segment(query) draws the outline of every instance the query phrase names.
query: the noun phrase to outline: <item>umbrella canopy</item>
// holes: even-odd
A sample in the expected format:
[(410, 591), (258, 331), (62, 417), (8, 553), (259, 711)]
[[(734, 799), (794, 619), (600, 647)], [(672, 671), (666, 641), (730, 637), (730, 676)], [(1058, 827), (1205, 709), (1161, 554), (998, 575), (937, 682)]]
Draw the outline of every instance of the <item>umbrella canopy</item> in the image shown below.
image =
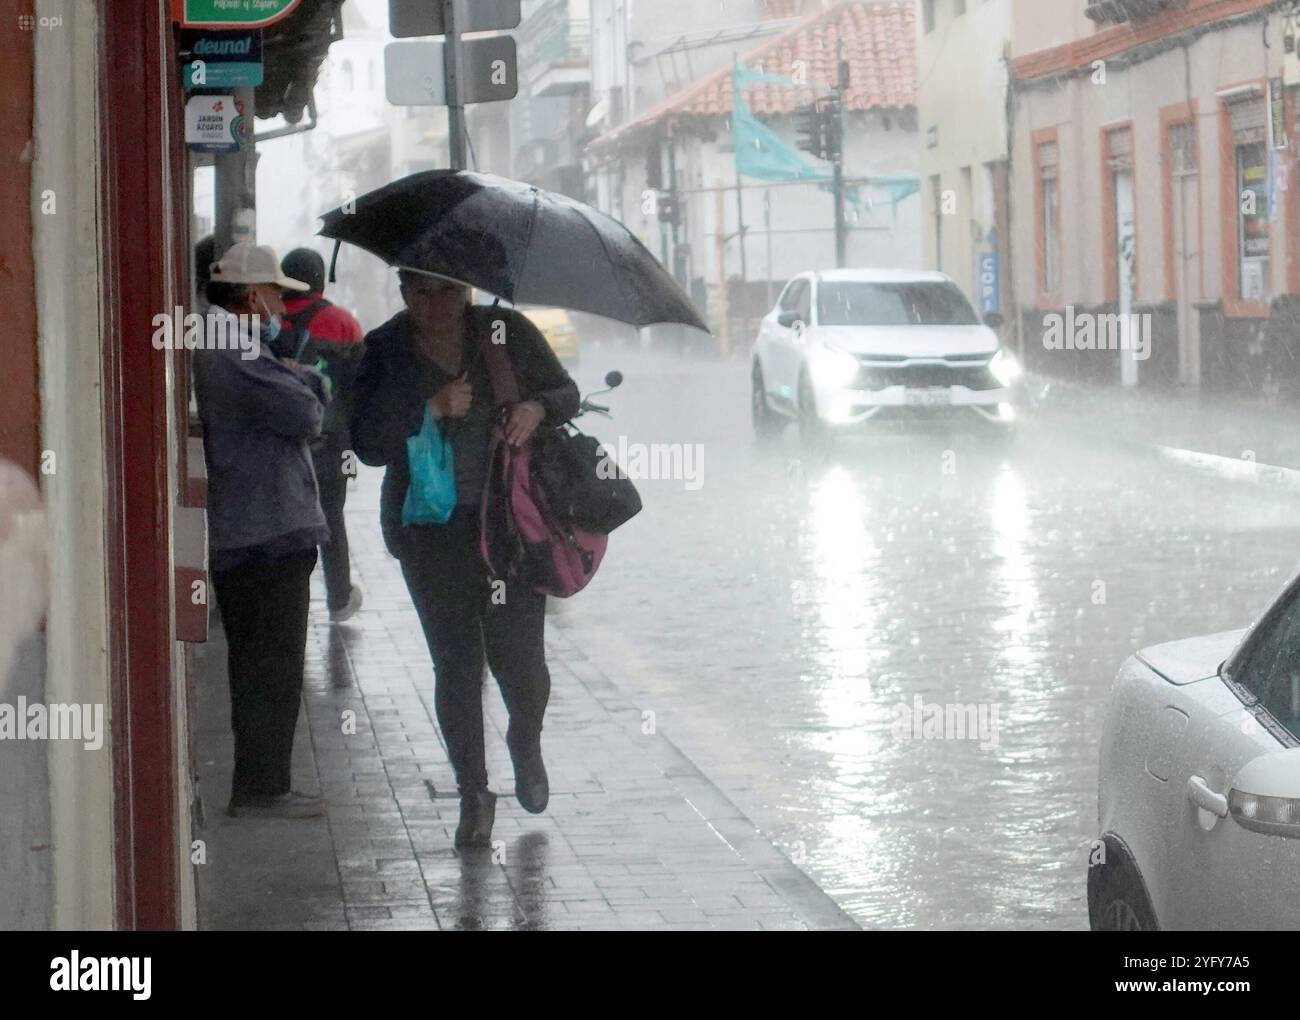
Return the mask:
[(468, 171), (436, 170), (413, 174), (360, 197), (353, 204), (325, 213), (320, 235), (357, 245), (395, 266), (419, 270), (456, 279), (515, 303), (557, 306), (607, 317), (640, 327), (660, 323), (679, 323), (708, 331), (700, 313), (670, 274), (623, 224), (572, 198), (506, 178)]

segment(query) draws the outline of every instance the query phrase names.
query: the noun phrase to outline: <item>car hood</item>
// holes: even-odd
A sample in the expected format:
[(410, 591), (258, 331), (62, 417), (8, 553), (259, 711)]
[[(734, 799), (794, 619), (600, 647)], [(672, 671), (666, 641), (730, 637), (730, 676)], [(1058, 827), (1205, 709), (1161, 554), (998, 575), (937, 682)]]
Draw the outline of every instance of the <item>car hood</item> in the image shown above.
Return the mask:
[(1177, 685), (1183, 685), (1216, 676), (1220, 666), (1240, 642), (1247, 629), (1243, 628), (1209, 635), (1163, 643), (1140, 650), (1137, 654), (1138, 659), (1167, 681)]
[(816, 326), (816, 337), (826, 344), (858, 355), (904, 355), (917, 358), (940, 358), (951, 355), (994, 354), (1000, 345), (995, 332), (982, 325), (965, 326)]

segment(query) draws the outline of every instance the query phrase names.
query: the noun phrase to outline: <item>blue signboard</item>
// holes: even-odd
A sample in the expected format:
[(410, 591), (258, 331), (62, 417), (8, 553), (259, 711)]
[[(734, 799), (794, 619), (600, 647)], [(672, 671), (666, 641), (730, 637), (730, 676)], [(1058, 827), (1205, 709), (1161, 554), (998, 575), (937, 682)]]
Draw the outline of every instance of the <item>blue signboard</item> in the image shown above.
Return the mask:
[(260, 29), (228, 30), (187, 29), (182, 32), (180, 54), (183, 60), (182, 83), (185, 89), (227, 89), (259, 86), (263, 80), (262, 34)]
[(985, 251), (979, 255), (978, 285), (981, 315), (999, 311), (999, 267), (997, 251)]

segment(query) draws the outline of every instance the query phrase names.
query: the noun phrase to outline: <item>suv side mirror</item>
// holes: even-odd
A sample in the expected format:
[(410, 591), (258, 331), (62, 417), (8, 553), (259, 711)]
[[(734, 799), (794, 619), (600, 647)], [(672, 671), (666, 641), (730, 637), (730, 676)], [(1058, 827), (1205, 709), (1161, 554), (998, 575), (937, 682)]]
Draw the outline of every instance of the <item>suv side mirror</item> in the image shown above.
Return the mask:
[(991, 329), (996, 330), (1000, 329), (1004, 323), (1004, 318), (1001, 313), (995, 311), (991, 311), (984, 314), (983, 319), (984, 324)]
[(798, 313), (793, 310), (783, 310), (778, 315), (777, 321), (782, 326), (786, 328), (792, 328), (799, 319)]

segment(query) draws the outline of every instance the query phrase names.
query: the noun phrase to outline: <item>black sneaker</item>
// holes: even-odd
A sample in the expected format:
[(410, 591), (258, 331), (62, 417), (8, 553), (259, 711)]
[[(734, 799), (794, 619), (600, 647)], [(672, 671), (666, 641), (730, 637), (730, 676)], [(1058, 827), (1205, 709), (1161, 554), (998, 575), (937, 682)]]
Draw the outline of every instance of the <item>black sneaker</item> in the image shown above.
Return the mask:
[(545, 810), (549, 801), (549, 781), (541, 751), (540, 740), (536, 740), (527, 748), (519, 751), (511, 750), (511, 755), (515, 776), (517, 800), (526, 811), (537, 814)]
[(306, 795), (296, 792), (291, 792), (276, 796), (232, 797), (226, 812), (232, 817), (290, 818), (302, 818), (319, 817), (325, 813), (325, 804), (322, 798)]
[(492, 831), (495, 819), (496, 794), (485, 789), (462, 794), (460, 802), (460, 817), (453, 845), (458, 848), (490, 848)]

